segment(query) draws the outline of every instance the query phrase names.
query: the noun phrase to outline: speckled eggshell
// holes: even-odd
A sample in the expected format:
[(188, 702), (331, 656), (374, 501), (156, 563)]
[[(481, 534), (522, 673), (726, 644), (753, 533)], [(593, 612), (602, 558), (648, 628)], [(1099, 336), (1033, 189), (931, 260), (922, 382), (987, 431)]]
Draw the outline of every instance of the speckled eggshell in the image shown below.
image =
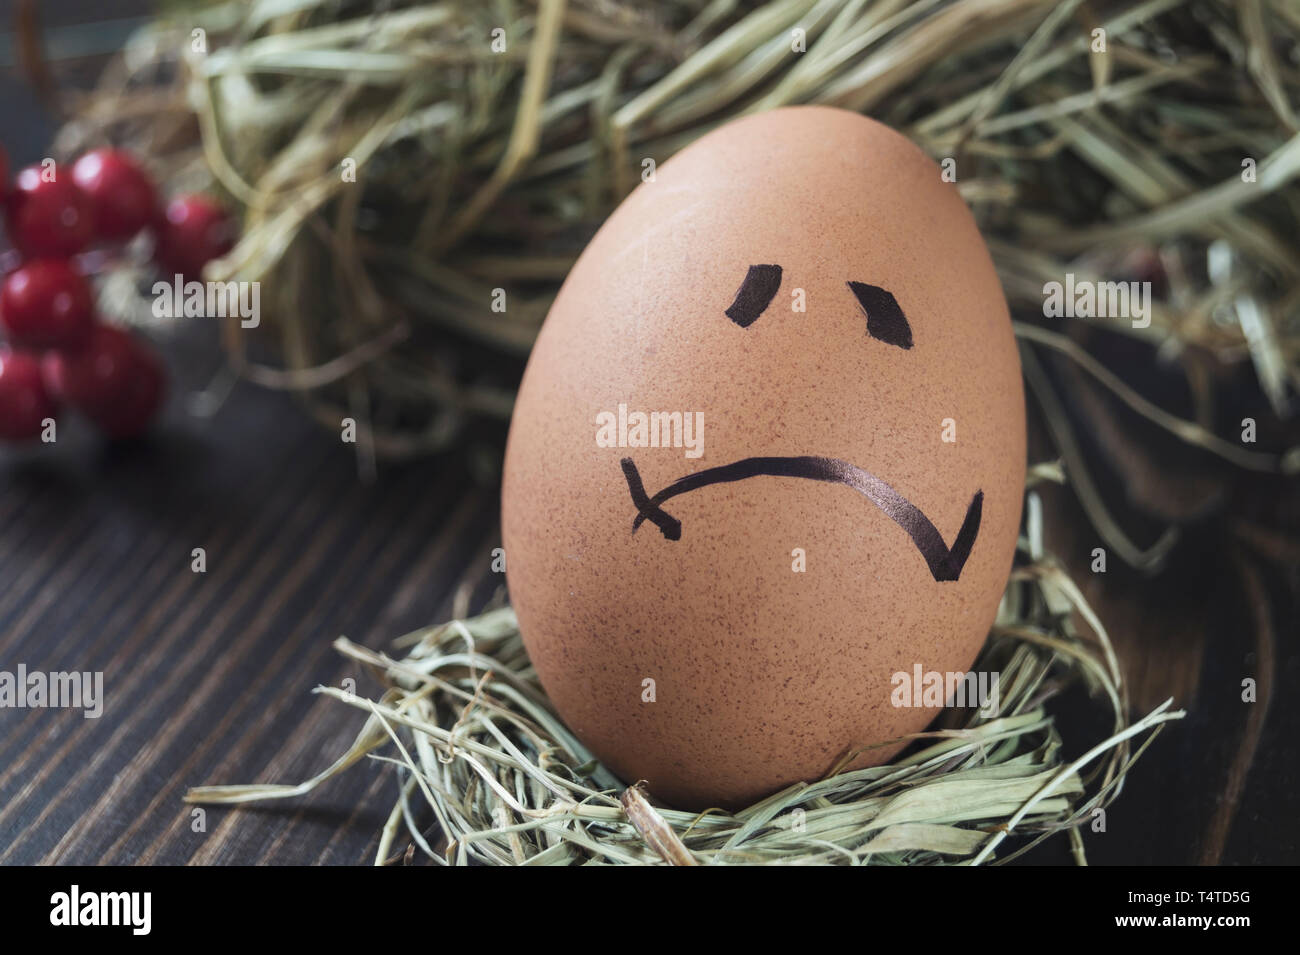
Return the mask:
[[(1005, 300), (984, 242), (956, 189), (917, 147), (892, 130), (860, 115), (824, 107), (795, 107), (728, 122), (664, 163), (618, 207), (574, 265), (545, 322), (521, 384), (505, 461), (502, 522), (509, 589), (526, 645), (549, 697), (571, 729), (624, 781), (646, 780), (653, 794), (676, 808), (738, 807), (796, 781), (820, 778), (849, 750), (923, 730), (939, 710), (892, 705), (895, 672), (962, 671), (970, 667), (988, 632), (1012, 562), (1025, 476), (1025, 422), (1019, 363)], [(957, 580), (938, 580), (904, 527), (865, 495), (841, 483), (765, 474), (699, 487), (660, 505), (681, 524), (677, 541), (648, 521), (632, 531), (638, 511), (620, 461), (631, 457), (648, 496), (688, 475), (751, 457), (839, 459), (872, 474), (918, 508), (951, 546), (978, 491), (983, 494), (979, 529)], [(598, 415), (630, 412), (703, 412), (703, 455), (694, 459), (677, 447), (602, 447), (597, 443)], [(872, 337), (850, 281), (892, 292), (910, 328), (911, 348)], [(780, 287), (761, 316), (744, 328), (726, 314), (752, 265), (780, 265)], [(854, 766), (884, 762), (904, 745), (898, 742), (860, 756)]]

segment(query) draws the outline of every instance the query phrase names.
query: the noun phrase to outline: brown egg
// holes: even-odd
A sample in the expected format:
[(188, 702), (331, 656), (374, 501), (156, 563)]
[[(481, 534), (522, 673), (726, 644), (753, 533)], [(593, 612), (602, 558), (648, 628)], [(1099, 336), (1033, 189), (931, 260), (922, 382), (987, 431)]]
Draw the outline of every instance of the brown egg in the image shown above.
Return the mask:
[[(1025, 473), (1025, 423), (1020, 369), (1005, 299), (973, 217), (938, 167), (904, 137), (860, 115), (821, 106), (770, 111), (728, 123), (674, 156), (619, 206), (574, 265), (541, 331), (518, 396), (505, 463), (502, 518), (509, 587), (526, 645), (548, 694), (569, 726), (625, 782), (646, 780), (653, 794), (676, 808), (737, 807), (796, 781), (822, 778), (848, 752), (922, 730), (940, 711), (919, 701), (898, 675), (961, 673), (971, 666), (992, 621), (1013, 559)], [(895, 742), (857, 756), (854, 767), (884, 762), (906, 744)]]

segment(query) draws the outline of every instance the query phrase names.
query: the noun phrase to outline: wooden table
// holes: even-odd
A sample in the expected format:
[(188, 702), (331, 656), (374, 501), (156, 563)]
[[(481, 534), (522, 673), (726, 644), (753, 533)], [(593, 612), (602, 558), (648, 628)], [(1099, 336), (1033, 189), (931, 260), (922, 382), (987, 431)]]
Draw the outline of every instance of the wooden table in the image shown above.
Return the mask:
[[(376, 484), (361, 483), (350, 447), (319, 428), (284, 396), (240, 385), (213, 419), (195, 419), (184, 410), (184, 395), (206, 384), (219, 361), (213, 326), (198, 324), (166, 347), (176, 383), (165, 421), (152, 438), (135, 446), (105, 447), (87, 427), (68, 422), (57, 445), (0, 457), (0, 669), (104, 672), (105, 712), (95, 721), (74, 710), (0, 710), (0, 863), (369, 863), (396, 785), (392, 770), (363, 764), (299, 801), (240, 810), (208, 807), (201, 832), (181, 796), (190, 785), (224, 782), (297, 782), (324, 768), (358, 730), (357, 711), (311, 694), (311, 687), (355, 676), (363, 693), (375, 683), (331, 651), (330, 641), (341, 633), (376, 649), (404, 632), (448, 616), (456, 589), (470, 585), (481, 603), (499, 581), (490, 571), (490, 551), (497, 542), (497, 489), (476, 484), (457, 455), (404, 466), (383, 466)], [(1294, 797), (1300, 709), (1284, 688), (1297, 685), (1294, 632), (1279, 643), (1273, 704), (1248, 775), (1234, 763), (1252, 712), (1239, 701), (1238, 674), (1254, 672), (1253, 639), (1239, 581), (1221, 560), (1199, 566), (1190, 558), (1162, 583), (1111, 574), (1099, 594), (1143, 706), (1173, 690), (1192, 715), (1167, 730), (1140, 762), (1107, 819), (1107, 833), (1088, 835), (1089, 856), (1097, 863), (1185, 863), (1213, 853), (1226, 862), (1295, 861)], [(1080, 692), (1060, 707), (1066, 739), (1099, 731)], [(1185, 585), (1201, 589), (1202, 611), (1182, 613), (1172, 633), (1166, 615)], [(1067, 862), (1063, 840), (1035, 851), (1037, 862)], [(195, 547), (206, 550), (206, 573), (191, 570)], [(1242, 793), (1226, 818), (1222, 803), (1236, 785)], [(1078, 524), (1053, 523), (1057, 546), (1065, 530)]]
[[(394, 636), (449, 615), (453, 593), (462, 581), (481, 582), (480, 598), (493, 586), (489, 552), (497, 540), (497, 491), (474, 484), (457, 460), (431, 460), (416, 466), (384, 468), (377, 483), (364, 485), (348, 447), (322, 432), (284, 397), (239, 387), (213, 420), (193, 419), (182, 408), (186, 384), (178, 384), (166, 422), (150, 440), (137, 446), (105, 449), (88, 428), (68, 423), (58, 445), (0, 459), (0, 670), (103, 671), (105, 711), (94, 721), (73, 710), (0, 710), (0, 862), (359, 862), (369, 859), (394, 784), (390, 773), (366, 767), (295, 806), (239, 813), (208, 809), (206, 832), (192, 832), (191, 809), (179, 801), (186, 787), (203, 782), (299, 778), (315, 771), (356, 732), (358, 714), (309, 693), (313, 686), (357, 675), (329, 647), (340, 633), (377, 648)], [(199, 333), (170, 348), (172, 369), (181, 382), (202, 382), (218, 356), (213, 335)], [(192, 571), (192, 550), (206, 551), (206, 573)]]

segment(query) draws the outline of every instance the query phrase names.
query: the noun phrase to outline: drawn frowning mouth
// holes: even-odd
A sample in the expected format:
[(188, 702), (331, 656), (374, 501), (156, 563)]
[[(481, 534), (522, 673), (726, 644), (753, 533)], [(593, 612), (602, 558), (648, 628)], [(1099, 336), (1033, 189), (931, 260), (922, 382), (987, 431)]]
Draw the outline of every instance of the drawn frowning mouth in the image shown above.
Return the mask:
[(977, 490), (969, 505), (964, 520), (951, 548), (924, 513), (879, 477), (846, 461), (816, 456), (752, 457), (684, 476), (652, 496), (648, 495), (632, 458), (622, 458), (621, 464), (637, 513), (632, 526), (633, 534), (646, 519), (658, 526), (666, 539), (675, 541), (681, 539), (681, 522), (663, 510), (661, 505), (673, 497), (714, 484), (733, 482), (759, 476), (793, 477), (845, 485), (862, 494), (889, 517), (910, 536), (936, 581), (957, 581), (969, 555), (980, 527), (983, 493)]

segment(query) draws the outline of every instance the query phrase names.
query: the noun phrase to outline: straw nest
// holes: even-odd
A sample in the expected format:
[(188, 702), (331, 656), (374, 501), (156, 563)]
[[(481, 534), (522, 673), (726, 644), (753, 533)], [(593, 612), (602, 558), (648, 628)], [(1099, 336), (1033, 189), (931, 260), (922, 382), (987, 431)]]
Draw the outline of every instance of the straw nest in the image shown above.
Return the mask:
[[(321, 773), (302, 783), (205, 786), (189, 790), (188, 803), (236, 804), (301, 796), (368, 757), (397, 767), (398, 793), (382, 835), (376, 864), (409, 860), (417, 851), (441, 864), (977, 864), (1008, 861), (1054, 834), (1067, 832), (1076, 862), (1085, 862), (1084, 832), (1120, 791), (1126, 771), (1167, 722), (1184, 716), (1167, 701), (1139, 720), (1130, 720), (1121, 673), (1107, 633), (1067, 575), (1043, 552), (1037, 494), (1028, 492), (1026, 531), (993, 628), (975, 669), (1001, 673), (996, 700), (983, 710), (950, 710), (942, 728), (914, 735), (915, 743), (887, 765), (837, 773), (789, 787), (739, 812), (684, 812), (654, 804), (642, 787), (617, 780), (575, 738), (551, 707), (526, 654), (513, 611), (506, 606), (411, 634), (396, 643), (408, 651), (399, 659), (340, 638), (335, 649), (374, 670), (386, 688), (376, 701), (333, 686), (316, 690), (367, 715), (353, 745)], [(1109, 730), (1084, 745), (1065, 746), (1047, 706), (1058, 694), (1078, 683), (1086, 688)], [(1051, 465), (1033, 469), (1029, 481), (1060, 480), (1059, 468)]]
[[(672, 0), (651, 6), (614, 0), (366, 3), (353, 0), (240, 0), (203, 6), (186, 3), (136, 35), (59, 138), (63, 153), (109, 138), (131, 143), (175, 188), (213, 186), (242, 212), (244, 238), (208, 277), (260, 282), (271, 363), (249, 357), (250, 333), (229, 321), (223, 338), (235, 372), (269, 387), (292, 389), (332, 429), (345, 414), (358, 421), (363, 454), (410, 455), (449, 446), (469, 422), (509, 418), (515, 376), (559, 284), (591, 232), (637, 181), (645, 158), (660, 162), (709, 129), (740, 114), (793, 103), (826, 103), (869, 113), (904, 132), (936, 158), (955, 160), (958, 186), (978, 216), (1014, 311), (1042, 316), (1045, 283), (1073, 273), (1081, 280), (1152, 278), (1158, 298), (1148, 328), (1112, 318), (1079, 320), (1076, 331), (1022, 324), (1017, 332), (1036, 349), (1064, 352), (1154, 422), (1247, 468), (1294, 473), (1300, 458), (1253, 453), (1143, 402), (1071, 340), (1089, 323), (1149, 342), (1165, 364), (1206, 357), (1218, 368), (1252, 364), (1260, 388), (1280, 416), (1300, 378), (1300, 261), (1295, 223), (1300, 207), (1300, 130), (1293, 105), (1300, 86), (1300, 8), (1286, 0), (920, 0), (781, 0), (761, 5), (729, 0)], [(125, 318), (148, 318), (146, 302), (123, 280), (107, 304)], [(506, 312), (491, 310), (497, 289), (506, 292)]]

